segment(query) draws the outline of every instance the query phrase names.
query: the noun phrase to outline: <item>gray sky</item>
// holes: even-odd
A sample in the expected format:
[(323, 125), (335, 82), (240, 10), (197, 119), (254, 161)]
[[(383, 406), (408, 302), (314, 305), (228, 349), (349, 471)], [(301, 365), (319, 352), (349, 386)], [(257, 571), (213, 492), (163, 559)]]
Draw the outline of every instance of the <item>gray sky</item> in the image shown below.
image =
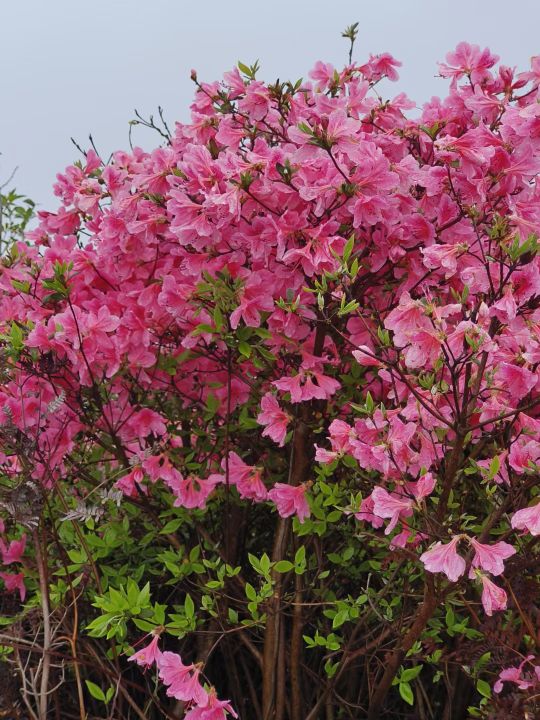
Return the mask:
[[(128, 123), (135, 107), (146, 116), (162, 105), (169, 121), (187, 120), (194, 87), (189, 79), (190, 69), (195, 67), (201, 80), (215, 80), (240, 60), (248, 64), (259, 58), (262, 68), (260, 76), (266, 80), (303, 78), (318, 58), (339, 66), (345, 64), (348, 47), (340, 33), (349, 23), (360, 21), (355, 58), (361, 61), (367, 54), (388, 51), (403, 62), (400, 81), (389, 88), (395, 94), (403, 90), (419, 104), (435, 95), (444, 95), (447, 82), (436, 77), (436, 63), (462, 39), (489, 47), (508, 65), (526, 69), (531, 55), (539, 54), (540, 0), (310, 0), (241, 0), (0, 0), (0, 183), (19, 165), (15, 185), (47, 209), (57, 209), (51, 186), (57, 173), (79, 156), (69, 139), (73, 135), (85, 148), (90, 131), (102, 156), (128, 145)], [(158, 144), (158, 138), (136, 127), (134, 137), (136, 143), (148, 149)]]

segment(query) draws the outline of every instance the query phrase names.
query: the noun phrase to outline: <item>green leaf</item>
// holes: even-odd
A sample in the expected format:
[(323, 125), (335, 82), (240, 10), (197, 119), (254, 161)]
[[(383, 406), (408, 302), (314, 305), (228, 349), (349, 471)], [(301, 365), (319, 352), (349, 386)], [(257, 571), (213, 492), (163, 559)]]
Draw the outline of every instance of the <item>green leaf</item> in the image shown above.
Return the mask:
[(491, 688), (488, 682), (484, 681), (486, 680), (479, 679), (476, 684), (477, 691), (484, 697), (488, 699), (491, 698)]
[(275, 563), (274, 568), (275, 571), (280, 573), (284, 573), (288, 572), (293, 569), (294, 566), (292, 562), (286, 560), (282, 560)]
[(420, 673), (424, 665), (420, 664), (420, 665), (404, 670), (401, 674), (400, 679), (401, 682), (407, 683), (416, 678)]
[(412, 689), (409, 683), (405, 682), (399, 684), (399, 691), (400, 695), (405, 702), (412, 706), (414, 703), (414, 694)]
[(246, 597), (251, 601), (255, 601), (257, 597), (257, 594), (255, 589), (250, 583), (246, 583), (245, 588)]
[(241, 72), (250, 77), (251, 77), (251, 72), (250, 67), (240, 61), (238, 61), (237, 65)]
[(175, 532), (180, 526), (184, 521), (182, 518), (174, 518), (166, 523), (162, 529), (160, 530), (160, 534), (171, 534)]
[(252, 351), (251, 346), (246, 342), (242, 341), (238, 343), (238, 350), (240, 354), (247, 358), (251, 357)]
[(333, 619), (332, 627), (335, 629), (339, 627), (349, 620), (349, 614), (348, 610), (343, 610), (338, 612), (337, 612)]
[(354, 234), (350, 236), (350, 237), (346, 243), (344, 249), (343, 253), (343, 257), (346, 263), (348, 261), (351, 255), (354, 245), (354, 239), (355, 241)]
[(497, 474), (500, 468), (500, 461), (499, 456), (495, 456), (491, 461), (489, 468), (489, 479), (492, 480)]
[(107, 702), (106, 696), (100, 687), (94, 683), (88, 680), (85, 680), (86, 685), (89, 692), (92, 697), (103, 702)]
[(188, 593), (185, 598), (184, 604), (184, 608), (186, 616), (187, 617), (189, 618), (193, 618), (195, 608), (194, 603), (190, 595)]

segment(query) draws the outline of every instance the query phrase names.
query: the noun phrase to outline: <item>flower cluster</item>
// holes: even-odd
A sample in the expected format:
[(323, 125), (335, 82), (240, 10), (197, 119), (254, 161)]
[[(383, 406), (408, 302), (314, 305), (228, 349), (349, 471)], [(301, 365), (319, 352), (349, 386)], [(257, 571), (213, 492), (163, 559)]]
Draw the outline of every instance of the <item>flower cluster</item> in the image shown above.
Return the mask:
[[(376, 89), (381, 78), (396, 80), (399, 63), (386, 53), (340, 70), (319, 62), (307, 82), (265, 84), (245, 65), (226, 73), (221, 82), (197, 83), (190, 123), (178, 123), (163, 148), (115, 153), (107, 164), (93, 151), (58, 176), (55, 191), (62, 205), (57, 212), (39, 212), (39, 225), (2, 260), (0, 322), (3, 348), (0, 392), (1, 470), (13, 485), (22, 475), (53, 495), (60, 482), (114, 484), (130, 503), (166, 502), (201, 519), (207, 508), (224, 502), (274, 511), (300, 535), (325, 534), (329, 523), (349, 524), (410, 564), (403, 576), (422, 577), (423, 622), (399, 628), (388, 672), (394, 672), (445, 599), (474, 596), (488, 614), (515, 609), (503, 587), (540, 532), (540, 506), (536, 476), (540, 463), (540, 263), (537, 238), (540, 232), (540, 80), (538, 59), (523, 74), (501, 65), (491, 52), (462, 42), (440, 67), (441, 76), (452, 79), (449, 96), (430, 100), (412, 120), (414, 104), (402, 94), (384, 102)], [(200, 666), (186, 665), (174, 653), (158, 651), (156, 638), (132, 658), (144, 666), (155, 662), (168, 695), (193, 704), (186, 717), (213, 720), (233, 710), (199, 683)], [(1, 544), (3, 564), (20, 561), (25, 538)], [(24, 592), (21, 575), (1, 574), (7, 588)], [(374, 697), (379, 703), (391, 684), (384, 677)], [(243, 534), (265, 538), (266, 527)], [(280, 550), (290, 541), (283, 530)]]

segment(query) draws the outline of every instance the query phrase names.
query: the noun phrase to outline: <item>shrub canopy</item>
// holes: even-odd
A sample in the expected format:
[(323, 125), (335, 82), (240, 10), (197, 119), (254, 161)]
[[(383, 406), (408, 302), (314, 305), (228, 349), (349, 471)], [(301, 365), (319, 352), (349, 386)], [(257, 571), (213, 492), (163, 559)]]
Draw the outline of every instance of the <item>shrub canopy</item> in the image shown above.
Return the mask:
[[(57, 178), (58, 212), (39, 212), (39, 225), (5, 255), (0, 276), (2, 351), (0, 410), (4, 582), (6, 591), (19, 590), (21, 605), (6, 594), (5, 660), (14, 668), (34, 667), (33, 683), (17, 677), (27, 711), (44, 720), (53, 697), (65, 695), (66, 716), (162, 717), (216, 720), (228, 714), (261, 720), (408, 716), (421, 717), (510, 717), (510, 712), (538, 711), (536, 645), (540, 516), (537, 475), (539, 459), (540, 278), (536, 239), (540, 226), (540, 60), (534, 58), (531, 71), (517, 74), (487, 50), (461, 43), (439, 70), (451, 82), (448, 97), (427, 102), (419, 115), (404, 93), (383, 101), (378, 82), (397, 79), (398, 62), (387, 53), (339, 70), (319, 61), (307, 81), (264, 83), (242, 63), (216, 83), (197, 83), (191, 123), (161, 128), (165, 143), (153, 151), (116, 152), (107, 164), (92, 150)], [(499, 694), (509, 684), (520, 696)]]

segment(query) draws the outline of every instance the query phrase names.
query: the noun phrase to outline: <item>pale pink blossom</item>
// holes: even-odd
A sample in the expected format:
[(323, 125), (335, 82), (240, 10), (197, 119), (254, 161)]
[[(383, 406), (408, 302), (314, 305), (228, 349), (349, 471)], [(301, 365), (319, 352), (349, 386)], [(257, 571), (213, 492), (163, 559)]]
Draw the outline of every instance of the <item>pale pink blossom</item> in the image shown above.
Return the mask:
[(540, 535), (540, 503), (536, 503), (535, 505), (518, 510), (513, 516), (511, 520), (511, 524), (514, 529), (523, 530), (530, 533), (532, 536)]
[(200, 668), (192, 664), (188, 665), (184, 665), (179, 655), (173, 652), (165, 651), (158, 656), (157, 661), (160, 678), (167, 687), (167, 696), (188, 702), (192, 701), (198, 705), (202, 705), (206, 704), (208, 695), (206, 691), (199, 682)]
[(439, 541), (429, 550), (425, 552), (420, 556), (420, 560), (428, 571), (434, 573), (441, 572), (447, 575), (448, 579), (452, 582), (456, 582), (465, 571), (466, 565), (464, 558), (457, 553), (457, 547), (462, 537), (457, 534), (449, 543), (443, 544)]
[(139, 665), (145, 667), (152, 665), (154, 662), (158, 662), (161, 655), (161, 651), (158, 647), (159, 639), (159, 634), (154, 634), (150, 643), (136, 652), (128, 658), (128, 662), (135, 662)]
[[(506, 668), (501, 671), (498, 678), (493, 687), (495, 693), (499, 693), (502, 691), (504, 682), (511, 682), (517, 685), (519, 689), (526, 690), (534, 686), (540, 682), (540, 665), (533, 665), (534, 655), (528, 655), (518, 666)], [(523, 669), (526, 664), (532, 665), (532, 671), (525, 676)]]
[(475, 551), (475, 554), (472, 561), (472, 568), (479, 568), (496, 576), (504, 573), (504, 561), (516, 553), (516, 551), (514, 547), (503, 541), (498, 542), (492, 545), (489, 545), (478, 542), (475, 538), (469, 538), (469, 541)]
[(403, 517), (407, 517), (412, 514), (413, 500), (402, 496), (388, 493), (384, 488), (376, 487), (372, 492), (371, 496), (373, 501), (373, 514), (381, 518), (390, 519), (389, 523), (385, 530), (385, 534), (389, 534), (395, 527), (398, 521)]
[(506, 609), (507, 605), (507, 595), (505, 591), (490, 580), (486, 575), (483, 574), (480, 576), (482, 584), (482, 604), (487, 615), (490, 616), (497, 611)]

